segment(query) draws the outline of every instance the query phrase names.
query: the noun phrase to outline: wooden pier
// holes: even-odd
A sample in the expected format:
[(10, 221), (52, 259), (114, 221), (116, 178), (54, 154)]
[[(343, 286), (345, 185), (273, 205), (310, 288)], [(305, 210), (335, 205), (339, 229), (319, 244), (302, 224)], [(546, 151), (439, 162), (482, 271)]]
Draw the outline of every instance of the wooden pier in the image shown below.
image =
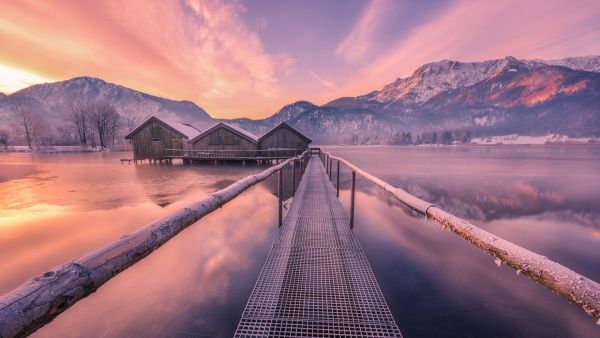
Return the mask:
[[(114, 277), (158, 248), (184, 229), (225, 205), (255, 184), (266, 180), (274, 174), (278, 174), (278, 195), (279, 231), (238, 325), (235, 337), (309, 337), (342, 336), (365, 337), (401, 336), (364, 253), (353, 233), (356, 176), (379, 187), (405, 205), (439, 223), (494, 257), (495, 261), (504, 263), (548, 288), (584, 310), (588, 314), (600, 320), (600, 284), (553, 261), (494, 235), (366, 172), (348, 161), (317, 148), (310, 148), (297, 156), (292, 157), (257, 174), (251, 175), (184, 207), (78, 259), (65, 263), (29, 280), (0, 298), (0, 337), (21, 337), (33, 332)], [(292, 187), (293, 200), (287, 216), (283, 217), (283, 192), (284, 170), (291, 165), (291, 180), (296, 183), (298, 161), (301, 180), (298, 188)], [(340, 163), (351, 170), (350, 208), (347, 215), (338, 199), (340, 186)], [(331, 182), (333, 170), (337, 171), (335, 189)]]
[(277, 235), (272, 248), (248, 302), (236, 332), (235, 337), (318, 337), (333, 336), (372, 337), (402, 337), (387, 305), (365, 255), (350, 227), (350, 222), (337, 196), (338, 192), (331, 183), (319, 158), (311, 158), (296, 193), (289, 211)]

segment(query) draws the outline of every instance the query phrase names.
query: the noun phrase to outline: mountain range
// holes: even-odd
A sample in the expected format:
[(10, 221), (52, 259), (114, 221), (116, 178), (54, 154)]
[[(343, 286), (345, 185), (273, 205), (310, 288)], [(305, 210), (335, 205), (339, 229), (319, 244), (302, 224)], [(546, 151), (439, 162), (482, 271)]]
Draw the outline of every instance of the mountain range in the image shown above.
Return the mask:
[[(487, 136), (513, 134), (528, 135), (562, 134), (577, 137), (600, 137), (600, 55), (549, 60), (522, 60), (511, 57), (479, 62), (461, 62), (446, 60), (422, 65), (409, 77), (399, 78), (380, 89), (355, 97), (342, 97), (320, 106), (306, 101), (300, 101), (284, 106), (274, 114), (264, 119), (241, 119), (228, 120), (258, 134), (284, 120), (310, 137), (317, 143), (366, 143), (370, 144), (393, 143), (401, 133), (407, 133), (428, 135), (445, 132), (451, 135)], [(164, 99), (90, 77), (81, 77), (60, 82), (35, 85), (6, 96), (0, 96), (0, 125), (7, 123), (9, 113), (16, 103), (24, 101), (39, 112), (53, 125), (63, 124), (73, 98), (88, 100), (106, 100), (113, 104), (119, 114), (133, 116), (140, 120), (149, 115), (189, 122), (202, 129), (217, 121), (193, 102)]]

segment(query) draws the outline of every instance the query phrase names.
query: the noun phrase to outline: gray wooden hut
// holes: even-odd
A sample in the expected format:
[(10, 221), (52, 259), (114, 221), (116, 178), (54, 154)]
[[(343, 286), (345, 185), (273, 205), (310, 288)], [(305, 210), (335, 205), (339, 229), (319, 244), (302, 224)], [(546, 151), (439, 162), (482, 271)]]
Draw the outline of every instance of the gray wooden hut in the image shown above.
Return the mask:
[(218, 157), (233, 157), (237, 158), (246, 157), (254, 157), (257, 155), (258, 143), (258, 137), (252, 133), (242, 128), (232, 124), (223, 122), (219, 122), (198, 135), (189, 142), (192, 144), (193, 153), (194, 157), (207, 157), (211, 158)]
[(301, 133), (286, 123), (282, 121), (259, 138), (259, 148), (263, 156), (268, 156), (287, 157), (296, 155), (307, 149), (312, 140)]
[(183, 150), (189, 149), (189, 141), (200, 134), (199, 130), (189, 124), (161, 119), (155, 116), (151, 116), (144, 121), (125, 136), (125, 139), (131, 140), (134, 156), (134, 160), (160, 160), (170, 156), (183, 156)]

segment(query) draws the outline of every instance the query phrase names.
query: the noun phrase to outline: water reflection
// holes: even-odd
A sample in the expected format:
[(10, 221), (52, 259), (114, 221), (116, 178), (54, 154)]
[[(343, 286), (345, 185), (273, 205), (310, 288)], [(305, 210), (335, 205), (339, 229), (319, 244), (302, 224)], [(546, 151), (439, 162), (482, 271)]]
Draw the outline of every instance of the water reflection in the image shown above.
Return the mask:
[(120, 165), (118, 159), (132, 155), (115, 153), (108, 154), (88, 153), (83, 154), (0, 154), (0, 270), (12, 273), (0, 275), (0, 294), (7, 292), (29, 278), (117, 239), (133, 230), (169, 213), (178, 208), (177, 202), (200, 199), (231, 182), (263, 169), (255, 166), (181, 166)]
[[(600, 190), (600, 148), (589, 147), (561, 149), (553, 148), (422, 148), (416, 149), (379, 147), (365, 151), (359, 148), (335, 148), (335, 152), (388, 181), (432, 202), (453, 213), (470, 219), (486, 230), (546, 256), (595, 280), (600, 281), (600, 240), (598, 236), (600, 204), (594, 195)], [(407, 336), (432, 337), (444, 336), (529, 337), (597, 337), (600, 327), (580, 309), (508, 267), (497, 268), (493, 259), (455, 234), (441, 230), (440, 226), (405, 208), (379, 189), (359, 179), (359, 194), (357, 198), (357, 233), (400, 327)], [(349, 172), (344, 171), (341, 176), (344, 188), (348, 187)], [(349, 205), (348, 190), (342, 192), (342, 200)]]
[[(446, 210), (468, 218), (489, 231), (557, 261), (593, 279), (600, 280), (600, 238), (597, 234), (599, 203), (594, 197), (600, 189), (600, 151), (594, 147), (548, 148), (491, 147), (465, 148), (362, 148), (336, 148), (338, 152), (378, 176), (442, 206)], [(597, 337), (599, 328), (583, 311), (511, 269), (494, 265), (493, 259), (454, 234), (442, 231), (437, 224), (403, 208), (380, 191), (359, 179), (355, 229), (400, 328), (407, 337)], [(108, 282), (94, 294), (80, 302), (34, 335), (38, 337), (203, 336), (231, 336), (276, 233), (276, 177), (252, 189), (175, 237), (156, 252)], [(213, 191), (262, 168), (246, 167), (120, 166), (115, 157), (74, 157), (0, 157), (0, 169), (10, 165), (27, 165), (32, 170), (21, 176), (12, 174), (9, 182), (0, 183), (0, 270), (16, 272), (0, 277), (0, 292), (7, 291), (25, 279), (106, 243)], [(343, 187), (348, 188), (348, 171), (342, 174)], [(343, 190), (342, 201), (348, 205), (348, 190)]]
[(276, 229), (276, 200), (263, 185), (254, 187), (219, 210), (209, 215), (181, 233), (151, 255), (111, 280), (92, 295), (81, 301), (32, 336), (36, 337), (122, 337), (126, 336), (183, 337), (188, 336), (227, 337), (232, 335), (273, 240)]
[[(513, 269), (505, 266), (497, 267), (492, 257), (485, 254), (456, 235), (442, 229), (437, 223), (408, 215), (402, 208), (391, 208), (381, 200), (359, 192), (357, 210), (357, 225), (355, 230), (368, 257), (396, 320), (406, 336), (425, 337), (462, 337), (466, 336), (505, 337), (596, 337), (599, 329), (593, 318), (586, 316), (583, 311), (522, 275), (517, 276)], [(571, 257), (555, 250), (549, 257), (561, 256), (563, 264), (576, 265), (587, 271), (596, 271), (600, 253), (592, 249), (593, 241), (583, 242), (587, 249), (584, 253), (590, 255), (582, 262), (579, 256)], [(549, 238), (582, 239), (583, 229), (577, 227), (570, 236), (563, 224), (542, 224)], [(505, 237), (509, 231), (521, 233), (519, 224), (497, 224), (491, 231)], [(530, 238), (520, 243), (528, 247), (553, 244), (557, 239), (548, 242), (548, 238)], [(505, 231), (496, 232), (501, 226)], [(347, 199), (347, 192), (341, 197)]]

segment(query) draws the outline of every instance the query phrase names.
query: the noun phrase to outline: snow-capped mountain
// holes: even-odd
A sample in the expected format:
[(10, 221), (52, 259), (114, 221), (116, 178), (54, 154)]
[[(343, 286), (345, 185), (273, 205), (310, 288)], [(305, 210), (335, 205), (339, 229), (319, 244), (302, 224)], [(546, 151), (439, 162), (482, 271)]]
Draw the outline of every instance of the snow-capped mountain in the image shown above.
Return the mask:
[(356, 101), (375, 101), (379, 103), (391, 103), (400, 102), (406, 106), (424, 103), (438, 94), (458, 89), (469, 87), (481, 81), (490, 79), (505, 71), (515, 72), (520, 71), (530, 71), (552, 65), (561, 66), (577, 70), (600, 72), (600, 56), (577, 57), (554, 60), (519, 60), (510, 56), (502, 59), (479, 62), (460, 62), (447, 60), (426, 64), (418, 68), (410, 77), (397, 79), (380, 90), (355, 98), (343, 98), (332, 101), (327, 105), (334, 106), (352, 104), (352, 99)]
[(37, 110), (40, 114), (50, 125), (57, 126), (66, 123), (66, 116), (71, 110), (71, 105), (74, 100), (92, 101), (103, 100), (110, 102), (121, 116), (135, 116), (138, 122), (150, 115), (155, 115), (167, 119), (185, 121), (195, 121), (200, 127), (209, 123), (213, 120), (205, 111), (194, 103), (189, 101), (175, 101), (154, 96), (92, 77), (79, 77), (64, 81), (34, 85), (4, 97), (0, 102), (0, 125), (8, 122), (8, 115), (18, 102), (23, 102)]
[(424, 134), (422, 142), (435, 142), (439, 135), (447, 134), (445, 142), (464, 139), (473, 136), (483, 136), (513, 134), (532, 135), (555, 133), (573, 136), (600, 136), (600, 74), (597, 67), (600, 63), (600, 56), (554, 60), (519, 60), (513, 57), (480, 62), (461, 62), (445, 60), (424, 65), (418, 68), (410, 77), (400, 78), (378, 90), (362, 96), (339, 98), (319, 107), (304, 100), (285, 106), (272, 116), (261, 120), (239, 119), (233, 121), (260, 134), (281, 121), (286, 121), (305, 133), (318, 143), (365, 143), (408, 142), (416, 142), (414, 133)]
[(584, 57), (569, 57), (560, 59), (552, 60), (535, 60), (549, 65), (562, 66), (576, 70), (579, 70), (595, 72), (600, 72), (600, 56), (586, 56)]

